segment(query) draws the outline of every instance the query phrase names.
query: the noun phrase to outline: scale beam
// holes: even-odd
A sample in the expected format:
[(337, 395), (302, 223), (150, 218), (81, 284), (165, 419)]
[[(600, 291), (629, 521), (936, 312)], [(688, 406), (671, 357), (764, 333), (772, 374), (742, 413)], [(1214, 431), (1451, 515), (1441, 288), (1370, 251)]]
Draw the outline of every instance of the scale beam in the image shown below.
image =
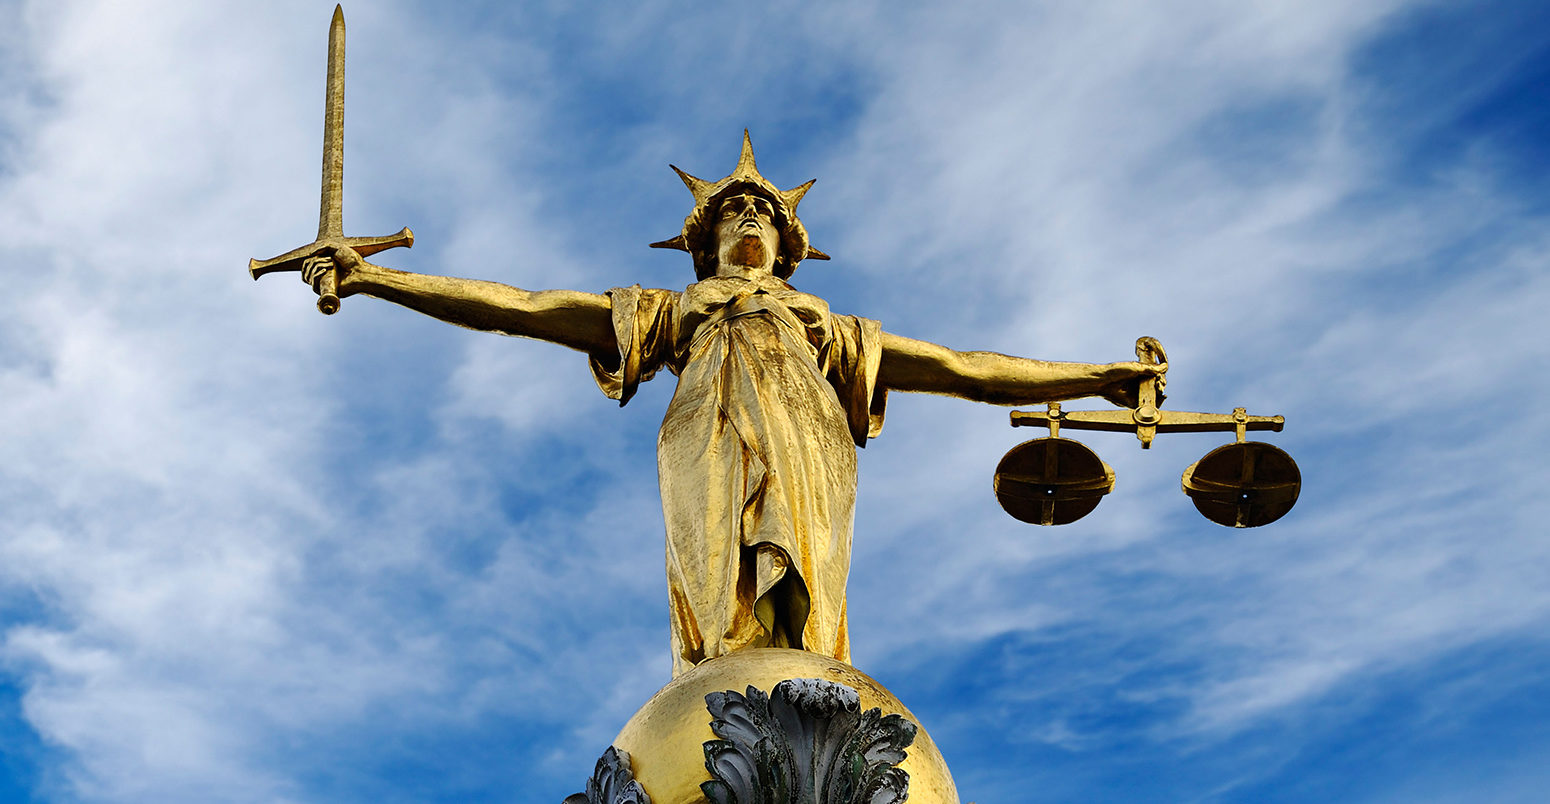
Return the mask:
[[(1246, 431), (1282, 431), (1285, 421), (1283, 416), (1249, 416), (1243, 408), (1236, 408), (1232, 414), (1219, 414), (1152, 409), (1100, 411), (1063, 411), (1059, 403), (1049, 403), (1047, 411), (1011, 411), (1012, 427), (1039, 426), (1048, 428), (1057, 436), (1060, 428), (1114, 432), (1136, 431), (1140, 435), (1145, 427), (1153, 432), (1237, 432), (1240, 442)], [(1143, 447), (1149, 447), (1150, 439), (1143, 438)]]

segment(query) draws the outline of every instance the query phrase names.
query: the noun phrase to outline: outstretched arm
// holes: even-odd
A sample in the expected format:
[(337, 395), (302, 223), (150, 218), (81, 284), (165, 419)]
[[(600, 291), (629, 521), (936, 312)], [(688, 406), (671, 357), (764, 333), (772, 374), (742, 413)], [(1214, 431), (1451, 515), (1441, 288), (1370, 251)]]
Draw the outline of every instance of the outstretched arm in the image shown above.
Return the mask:
[(529, 291), (493, 282), (411, 273), (371, 264), (348, 248), (336, 251), (332, 260), (322, 260), (304, 271), (303, 278), (316, 288), (318, 278), (326, 267), (335, 268), (339, 297), (361, 294), (380, 298), (453, 324), (469, 328), (544, 340), (592, 354), (609, 355), (618, 353), (612, 327), (610, 302), (606, 296), (570, 290)]
[(888, 389), (948, 395), (992, 404), (1023, 405), (1098, 395), (1121, 407), (1134, 407), (1141, 379), (1166, 373), (1166, 364), (1152, 365), (1134, 361), (1103, 364), (1052, 362), (1014, 357), (992, 352), (959, 352), (940, 345), (883, 332), (882, 341), (883, 352), (879, 372), (879, 382)]

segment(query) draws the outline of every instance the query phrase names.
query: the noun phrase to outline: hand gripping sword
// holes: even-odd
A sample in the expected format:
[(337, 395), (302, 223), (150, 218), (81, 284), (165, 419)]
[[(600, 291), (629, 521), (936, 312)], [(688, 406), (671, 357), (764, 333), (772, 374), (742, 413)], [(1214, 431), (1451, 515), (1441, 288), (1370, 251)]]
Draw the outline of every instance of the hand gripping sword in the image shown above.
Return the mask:
[[(349, 246), (364, 257), (397, 246), (412, 247), (414, 237), (407, 226), (395, 234), (377, 237), (344, 237), (342, 223), (344, 75), (345, 65), (345, 24), (341, 6), (336, 6), (330, 25), (326, 87), (321, 199), (318, 233), (314, 242), (265, 261), (250, 260), (249, 271), (255, 280), (268, 272), (301, 271), (309, 258), (330, 255), (335, 248)], [(331, 269), (320, 279), (318, 307), (322, 313), (331, 315), (340, 308), (336, 272)]]

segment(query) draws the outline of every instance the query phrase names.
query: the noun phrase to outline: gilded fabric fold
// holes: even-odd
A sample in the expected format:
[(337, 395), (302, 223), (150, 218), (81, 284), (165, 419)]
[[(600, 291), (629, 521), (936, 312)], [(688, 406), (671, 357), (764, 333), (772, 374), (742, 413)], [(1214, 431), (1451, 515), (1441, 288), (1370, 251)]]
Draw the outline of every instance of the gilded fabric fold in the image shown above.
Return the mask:
[(845, 607), (856, 478), (856, 448), (882, 427), (884, 391), (876, 386), (882, 333), (876, 321), (830, 314), (826, 303), (770, 276), (756, 280), (715, 276), (678, 293), (635, 287), (609, 290), (619, 355), (591, 359), (594, 375), (605, 394), (626, 403), (638, 385), (664, 366), (678, 374), (678, 385), (658, 435), (658, 468), (667, 538), (667, 567), (676, 675), (707, 659), (743, 648), (776, 645), (797, 647), (849, 661)]
[(678, 293), (658, 289), (642, 289), (638, 284), (627, 288), (614, 288), (607, 293), (610, 300), (612, 322), (619, 349), (618, 355), (591, 355), (589, 361), (595, 380), (605, 395), (625, 405), (632, 398), (640, 383), (651, 379), (660, 366), (660, 362), (651, 362), (651, 358), (662, 353), (666, 345), (670, 346), (674, 339), (671, 312)]

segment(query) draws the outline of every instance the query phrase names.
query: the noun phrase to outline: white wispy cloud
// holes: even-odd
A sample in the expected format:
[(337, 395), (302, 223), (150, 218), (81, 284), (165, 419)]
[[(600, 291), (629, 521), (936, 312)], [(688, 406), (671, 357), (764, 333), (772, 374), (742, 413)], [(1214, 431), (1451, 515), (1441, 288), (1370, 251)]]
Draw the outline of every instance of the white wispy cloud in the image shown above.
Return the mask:
[[(1385, 139), (1436, 124), (1512, 70), (1485, 71), (1439, 100), (1435, 119), (1382, 119), (1356, 65), (1364, 47), (1426, 6), (1203, 2), (884, 7), (881, 3), (699, 12), (649, 2), (601, 16), (573, 6), (458, 11), (407, 2), (352, 9), (346, 228), (376, 235), (413, 225), (419, 245), (380, 257), (393, 266), (543, 287), (686, 284), (688, 267), (643, 247), (677, 228), (687, 200), (663, 162), (709, 176), (731, 167), (740, 128), (750, 126), (765, 169), (785, 185), (821, 178), (802, 209), (816, 240), (836, 261), (804, 266), (795, 281), (904, 335), (1052, 359), (1123, 360), (1135, 336), (1157, 334), (1170, 349), (1172, 405), (1288, 415), (1282, 443), (1304, 467), (1304, 502), (1275, 529), (1246, 534), (1210, 530), (1177, 492), (1177, 472), (1216, 441), (1195, 435), (1141, 454), (1127, 435), (1082, 437), (1119, 471), (1120, 487), (1086, 522), (1053, 532), (1012, 523), (990, 503), (993, 462), (1026, 434), (1008, 430), (1004, 411), (942, 399), (894, 397), (886, 433), (863, 453), (851, 611), (857, 664), (874, 674), (929, 685), (1001, 645), (978, 698), (911, 702), (969, 778), (986, 779), (975, 722), (1023, 723), (1033, 742), (1099, 752), (1115, 735), (1077, 712), (1108, 697), (1169, 705), (1132, 734), (1163, 744), (1206, 745), (1483, 640), (1534, 638), (1550, 609), (1538, 453), (1547, 432), (1525, 405), (1543, 396), (1535, 315), (1546, 300), (1544, 220), (1503, 187), (1488, 143), (1411, 184), (1399, 181)], [(324, 320), (292, 276), (246, 279), (242, 260), (286, 251), (311, 234), (325, 6), (298, 1), (241, 9), (168, 1), (153, 4), (23, 3), (4, 41), (7, 85), (0, 99), (0, 246), (9, 292), (0, 298), (1, 600), (30, 600), (5, 612), (0, 654), (29, 726), (62, 758), (39, 795), (52, 800), (296, 800), (415, 795), (393, 787), (382, 759), (426, 745), (512, 749), (497, 765), (441, 756), (423, 761), (452, 788), (491, 790), (512, 779), (569, 793), (616, 729), (668, 674), (660, 521), (651, 448), (672, 379), (663, 375), (622, 412), (592, 388), (582, 357), (551, 346), (461, 332), (361, 298)], [(1045, 675), (1035, 645), (1068, 647), (1091, 663)]]

